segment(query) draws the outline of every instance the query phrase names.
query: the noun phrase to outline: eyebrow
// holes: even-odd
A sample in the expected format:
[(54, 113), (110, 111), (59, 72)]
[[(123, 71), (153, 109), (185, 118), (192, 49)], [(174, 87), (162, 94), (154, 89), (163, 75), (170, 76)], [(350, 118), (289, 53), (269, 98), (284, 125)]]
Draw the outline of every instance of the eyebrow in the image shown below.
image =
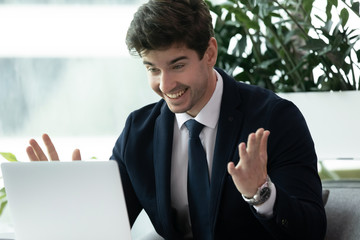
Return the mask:
[[(182, 56), (178, 57), (172, 60), (167, 64), (170, 65), (171, 65), (181, 60), (188, 59), (188, 57), (186, 56)], [(154, 64), (148, 61), (143, 61), (143, 64), (146, 65), (154, 66)]]

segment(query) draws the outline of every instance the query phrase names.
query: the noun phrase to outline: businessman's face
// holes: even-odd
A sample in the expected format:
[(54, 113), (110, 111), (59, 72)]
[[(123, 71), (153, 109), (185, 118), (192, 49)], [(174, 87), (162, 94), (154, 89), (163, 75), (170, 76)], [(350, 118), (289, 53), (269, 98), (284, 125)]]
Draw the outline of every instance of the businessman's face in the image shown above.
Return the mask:
[(190, 116), (196, 116), (209, 100), (212, 95), (216, 85), (216, 75), (213, 68), (216, 61), (217, 49), (216, 40), (212, 38), (209, 42), (209, 46), (203, 58), (200, 60), (198, 55), (195, 51), (183, 46), (174, 45), (168, 49), (162, 50), (152, 50), (142, 56), (143, 62), (147, 70), (151, 88), (164, 99), (172, 112), (177, 113), (187, 112)]

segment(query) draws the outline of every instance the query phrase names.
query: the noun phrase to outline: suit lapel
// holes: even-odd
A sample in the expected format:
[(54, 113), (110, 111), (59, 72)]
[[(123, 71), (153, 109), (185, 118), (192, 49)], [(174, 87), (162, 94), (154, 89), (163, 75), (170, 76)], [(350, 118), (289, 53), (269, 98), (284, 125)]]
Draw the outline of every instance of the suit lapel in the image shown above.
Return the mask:
[(227, 173), (227, 165), (232, 159), (236, 151), (237, 153), (238, 137), (241, 129), (242, 121), (242, 114), (239, 107), (241, 99), (237, 90), (238, 90), (233, 79), (232, 79), (222, 71), (217, 69), (223, 78), (224, 86), (219, 120), (213, 160), (212, 175), (211, 187), (210, 208), (211, 223), (215, 224), (220, 203), (222, 190)]
[(168, 226), (163, 230), (166, 234), (166, 236), (172, 236), (173, 223), (171, 206), (170, 191), (170, 186), (172, 147), (173, 137), (174, 115), (168, 108), (165, 101), (161, 109), (161, 113), (157, 119), (155, 124), (154, 143), (154, 164), (156, 187), (157, 205), (160, 218), (159, 219), (163, 222), (162, 226)]

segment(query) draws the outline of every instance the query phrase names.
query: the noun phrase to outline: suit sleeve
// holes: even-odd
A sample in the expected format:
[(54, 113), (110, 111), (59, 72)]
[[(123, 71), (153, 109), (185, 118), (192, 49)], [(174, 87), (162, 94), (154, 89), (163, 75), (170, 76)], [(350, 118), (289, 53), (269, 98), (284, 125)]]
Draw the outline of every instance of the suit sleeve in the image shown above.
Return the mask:
[(264, 226), (276, 239), (302, 239), (313, 240), (324, 239), (326, 227), (326, 217), (321, 195), (322, 193), (322, 188), (317, 169), (317, 158), (314, 147), (313, 141), (304, 118), (296, 106), (292, 103), (286, 100), (280, 100), (274, 107), (269, 115), (267, 126), (271, 133), (269, 138), (268, 147), (268, 173), (276, 188), (276, 198), (273, 217), (270, 220), (257, 215), (257, 217)]

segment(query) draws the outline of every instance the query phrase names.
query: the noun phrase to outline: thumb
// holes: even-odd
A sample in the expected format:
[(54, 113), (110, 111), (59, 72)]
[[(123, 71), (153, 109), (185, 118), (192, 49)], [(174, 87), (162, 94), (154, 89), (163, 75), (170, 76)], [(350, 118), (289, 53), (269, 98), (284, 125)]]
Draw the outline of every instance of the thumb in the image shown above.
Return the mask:
[(80, 151), (79, 149), (75, 149), (73, 152), (72, 156), (72, 160), (74, 161), (79, 160), (81, 160), (81, 156)]
[(233, 162), (229, 162), (227, 167), (228, 171), (228, 172), (232, 177), (235, 173), (236, 169), (235, 168), (235, 164)]

